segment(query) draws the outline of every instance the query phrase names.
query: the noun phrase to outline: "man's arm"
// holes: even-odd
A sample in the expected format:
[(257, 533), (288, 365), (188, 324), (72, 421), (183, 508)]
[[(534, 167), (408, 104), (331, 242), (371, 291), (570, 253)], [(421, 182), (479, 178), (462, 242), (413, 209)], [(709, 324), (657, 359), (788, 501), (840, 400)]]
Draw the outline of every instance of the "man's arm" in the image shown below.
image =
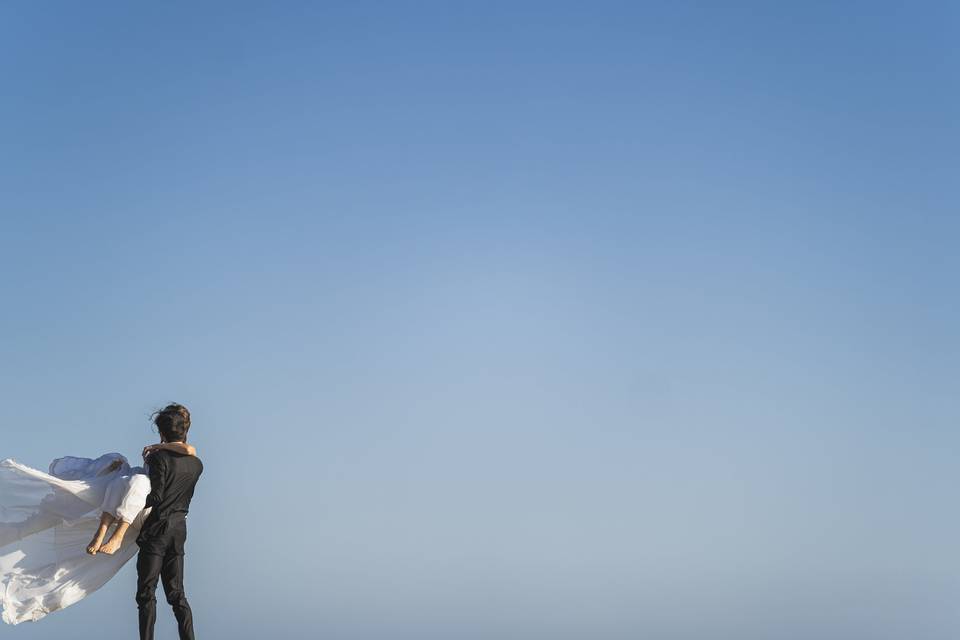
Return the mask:
[(166, 486), (167, 474), (167, 463), (165, 455), (151, 454), (147, 462), (149, 469), (149, 475), (151, 486), (151, 490), (146, 499), (145, 506), (152, 507), (160, 503), (163, 499)]

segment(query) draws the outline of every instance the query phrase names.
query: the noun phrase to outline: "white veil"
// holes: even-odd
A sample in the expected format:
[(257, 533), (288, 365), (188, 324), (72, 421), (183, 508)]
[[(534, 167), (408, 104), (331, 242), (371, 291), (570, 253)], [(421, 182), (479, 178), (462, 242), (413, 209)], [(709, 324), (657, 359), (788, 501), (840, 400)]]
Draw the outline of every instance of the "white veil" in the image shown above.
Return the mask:
[[(94, 459), (69, 457), (53, 460), (48, 474), (9, 459), (0, 461), (0, 604), (3, 621), (10, 624), (38, 620), (47, 614), (75, 603), (107, 582), (137, 551), (135, 540), (146, 510), (135, 519), (120, 549), (113, 555), (99, 554), (92, 556), (86, 553), (86, 548), (99, 523), (100, 510), (108, 484), (119, 475), (131, 472), (127, 460), (117, 452)], [(111, 463), (121, 461), (119, 469), (103, 474)]]

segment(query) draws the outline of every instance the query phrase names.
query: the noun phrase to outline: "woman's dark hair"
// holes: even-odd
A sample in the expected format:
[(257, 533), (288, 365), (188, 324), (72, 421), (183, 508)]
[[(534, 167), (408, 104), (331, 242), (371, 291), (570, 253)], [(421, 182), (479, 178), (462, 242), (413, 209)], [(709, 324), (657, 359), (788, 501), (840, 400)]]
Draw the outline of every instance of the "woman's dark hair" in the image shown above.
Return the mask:
[(185, 442), (186, 438), (191, 422), (190, 414), (187, 408), (179, 404), (173, 403), (153, 413), (151, 417), (159, 432), (163, 439), (168, 442)]

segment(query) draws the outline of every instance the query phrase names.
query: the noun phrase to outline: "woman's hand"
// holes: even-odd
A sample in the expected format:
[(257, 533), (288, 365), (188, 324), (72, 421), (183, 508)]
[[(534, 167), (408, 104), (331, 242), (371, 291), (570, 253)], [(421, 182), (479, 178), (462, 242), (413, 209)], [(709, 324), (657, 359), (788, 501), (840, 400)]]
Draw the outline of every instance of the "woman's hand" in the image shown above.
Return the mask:
[(98, 476), (103, 476), (112, 473), (120, 468), (122, 464), (122, 460), (116, 459), (111, 462), (107, 467), (99, 472)]
[(142, 456), (144, 460), (151, 454), (155, 451), (165, 448), (165, 446), (162, 442), (161, 443), (148, 445), (143, 448)]

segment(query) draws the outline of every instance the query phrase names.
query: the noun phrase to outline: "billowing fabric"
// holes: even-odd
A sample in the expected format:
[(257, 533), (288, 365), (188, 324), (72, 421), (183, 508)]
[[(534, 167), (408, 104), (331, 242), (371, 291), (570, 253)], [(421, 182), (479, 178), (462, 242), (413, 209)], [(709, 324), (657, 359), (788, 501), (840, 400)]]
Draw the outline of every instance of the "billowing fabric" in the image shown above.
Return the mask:
[[(52, 461), (48, 474), (9, 459), (0, 461), (0, 604), (3, 621), (10, 624), (39, 620), (47, 614), (73, 604), (102, 586), (138, 551), (134, 540), (149, 510), (143, 510), (143, 501), (149, 491), (149, 479), (117, 452), (94, 459), (66, 457)], [(97, 529), (102, 510), (131, 521), (131, 526), (120, 549), (114, 555), (100, 554), (92, 556), (86, 553), (86, 548)]]

